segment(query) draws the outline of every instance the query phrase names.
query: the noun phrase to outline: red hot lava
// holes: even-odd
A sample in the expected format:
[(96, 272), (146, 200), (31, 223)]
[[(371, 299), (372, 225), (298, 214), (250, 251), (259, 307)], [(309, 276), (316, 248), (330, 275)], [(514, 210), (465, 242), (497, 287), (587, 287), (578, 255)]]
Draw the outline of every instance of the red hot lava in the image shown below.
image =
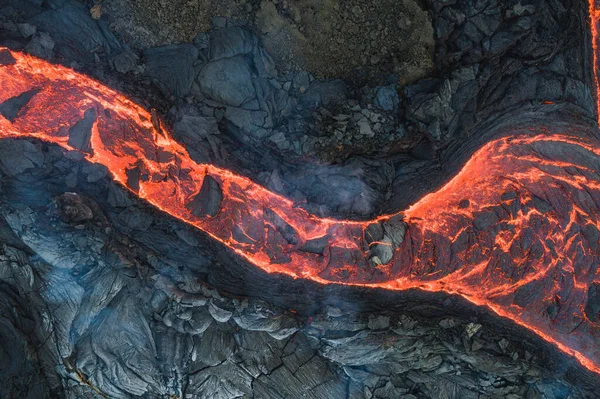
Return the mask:
[(395, 290), (417, 289), (458, 294), (477, 305), (484, 306), (534, 332), (576, 358), (585, 367), (600, 374), (600, 345), (597, 336), (600, 331), (600, 279), (598, 274), (600, 222), (600, 154), (598, 142), (560, 135), (545, 135), (506, 137), (490, 142), (477, 151), (458, 174), (441, 189), (422, 198), (403, 213), (361, 222), (318, 218), (295, 206), (291, 201), (269, 191), (248, 179), (212, 165), (194, 163), (183, 146), (176, 142), (152, 115), (120, 94), (83, 75), (23, 54), (0, 48), (0, 103), (17, 100), (24, 104), (18, 113), (0, 116), (0, 138), (35, 137), (84, 154), (89, 161), (106, 165), (115, 180), (163, 211), (198, 228), (268, 273), (280, 273), (325, 284), (332, 283)]
[(596, 5), (596, 0), (588, 0), (590, 21), (589, 20), (590, 26), (592, 47), (593, 65), (593, 75), (596, 88), (597, 115), (599, 116), (599, 124), (600, 122), (600, 79), (598, 75), (600, 68), (600, 62), (598, 58), (600, 37), (599, 32), (600, 26), (600, 7)]

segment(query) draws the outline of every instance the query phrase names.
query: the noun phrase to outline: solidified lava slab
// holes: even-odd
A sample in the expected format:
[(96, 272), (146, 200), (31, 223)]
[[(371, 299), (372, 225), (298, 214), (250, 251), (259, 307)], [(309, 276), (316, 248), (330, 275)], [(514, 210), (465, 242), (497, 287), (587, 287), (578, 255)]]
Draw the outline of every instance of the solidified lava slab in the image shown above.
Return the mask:
[(585, 138), (576, 132), (569, 136), (540, 130), (531, 135), (506, 136), (489, 142), (474, 153), (458, 174), (439, 190), (426, 196), (403, 212), (360, 222), (321, 218), (311, 215), (289, 200), (267, 190), (248, 179), (212, 165), (194, 163), (183, 146), (176, 142), (156, 117), (116, 92), (77, 72), (10, 50), (0, 48), (0, 138), (36, 138), (84, 154), (88, 161), (105, 165), (116, 181), (163, 211), (203, 231), (261, 269), (326, 284), (330, 283), (396, 290), (419, 289), (457, 294), (525, 327), (577, 359), (585, 367), (600, 374), (600, 277), (598, 273), (600, 229), (600, 145), (596, 138)]

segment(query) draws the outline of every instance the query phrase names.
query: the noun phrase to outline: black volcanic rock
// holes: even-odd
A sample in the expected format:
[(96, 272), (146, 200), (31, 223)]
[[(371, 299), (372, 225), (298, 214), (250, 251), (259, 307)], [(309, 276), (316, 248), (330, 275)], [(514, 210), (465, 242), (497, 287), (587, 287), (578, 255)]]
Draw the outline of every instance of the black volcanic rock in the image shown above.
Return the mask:
[(84, 112), (84, 117), (70, 128), (69, 131), (68, 145), (83, 152), (90, 153), (92, 149), (90, 141), (92, 133), (92, 129), (93, 125), (96, 120), (96, 110), (92, 108)]
[(9, 99), (0, 104), (0, 115), (12, 122), (16, 118), (18, 114), (21, 110), (39, 91), (35, 89), (33, 89), (17, 96)]
[(332, 80), (323, 82), (317, 81), (313, 82), (302, 96), (300, 100), (301, 103), (310, 108), (317, 108), (321, 106), (325, 106), (338, 105), (344, 103), (347, 99), (347, 90), (346, 86), (342, 80)]
[(1, 50), (0, 53), (0, 66), (7, 65), (11, 65), (15, 63), (15, 60), (11, 53), (7, 50)]
[(239, 55), (249, 54), (253, 52), (258, 43), (258, 38), (248, 30), (238, 27), (227, 27), (225, 28), (217, 29), (210, 35), (210, 58), (213, 60), (218, 60), (224, 58), (230, 58)]
[(586, 316), (591, 320), (596, 321), (600, 321), (600, 284), (595, 283), (590, 286), (588, 292), (588, 300), (585, 309)]
[(216, 216), (220, 208), (223, 195), (218, 182), (208, 174), (204, 179), (202, 186), (198, 194), (189, 202), (188, 206), (196, 217), (212, 216)]

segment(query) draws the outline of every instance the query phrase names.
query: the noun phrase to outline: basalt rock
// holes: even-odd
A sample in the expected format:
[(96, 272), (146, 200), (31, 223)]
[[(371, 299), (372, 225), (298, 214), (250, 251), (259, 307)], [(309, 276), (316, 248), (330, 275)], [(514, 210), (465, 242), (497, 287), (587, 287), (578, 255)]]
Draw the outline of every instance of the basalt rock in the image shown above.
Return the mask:
[(190, 93), (195, 75), (193, 63), (198, 54), (197, 50), (192, 44), (186, 44), (182, 45), (173, 45), (146, 50), (144, 54), (148, 75), (156, 80), (160, 88), (164, 91), (166, 95), (174, 95), (178, 97), (185, 97)]
[[(113, 181), (108, 169), (89, 164), (79, 152), (88, 153), (96, 109), (85, 108), (60, 134), (76, 152), (32, 139), (0, 140), (0, 343), (0, 397), (131, 398), (137, 397), (276, 398), (594, 398), (600, 389), (599, 377), (528, 330), (454, 295), (325, 285), (264, 272), (207, 235), (138, 199), (142, 183), (159, 177), (142, 162), (127, 170), (124, 185)], [(94, 20), (84, 5), (66, 0), (10, 2), (16, 14), (1, 8), (0, 38), (40, 56), (85, 64), (97, 78), (124, 88), (141, 103), (164, 105), (165, 125), (174, 124), (174, 137), (188, 148), (194, 160), (233, 169), (317, 215), (354, 219), (401, 210), (446, 183), (482, 144), (507, 133), (528, 135), (533, 125), (559, 133), (595, 134), (593, 79), (586, 65), (591, 47), (587, 44), (584, 2), (430, 2), (436, 40), (435, 74), (402, 88), (394, 78), (364, 89), (339, 81), (322, 81), (302, 72), (279, 76), (255, 33), (228, 20), (219, 20), (212, 31), (198, 35), (195, 43), (145, 49), (139, 69), (135, 51), (124, 50), (103, 19)], [(268, 256), (273, 266), (289, 260), (284, 248), (297, 246), (299, 251), (319, 259), (330, 256), (331, 231), (300, 244), (297, 231), (280, 215), (266, 207), (260, 216), (247, 215), (249, 228), (233, 230), (231, 237), (250, 247), (257, 237), (270, 236), (278, 244)], [(550, 190), (522, 201), (518, 191), (502, 192), (500, 205), (479, 210), (470, 230), (461, 234), (451, 248), (456, 254), (468, 248), (474, 235), (484, 235), (526, 208), (545, 218), (555, 211)], [(411, 227), (400, 216), (371, 223), (364, 231), (365, 276), (385, 266), (411, 235)], [(225, 189), (218, 179), (207, 175), (190, 203), (192, 214), (208, 219), (220, 213)], [(581, 320), (564, 314), (568, 306), (555, 296), (545, 303), (546, 316), (557, 328), (578, 330)], [(599, 168), (592, 157), (547, 144), (534, 149), (544, 159), (564, 161), (575, 156), (591, 171)], [(9, 121), (26, 111), (35, 92), (18, 95), (0, 104), (0, 114)], [(585, 287), (586, 298), (581, 311), (590, 322), (598, 322), (600, 291), (595, 282)], [(518, 290), (510, 306), (528, 307), (543, 288), (530, 282)], [(574, 224), (593, 251), (599, 234), (594, 226), (579, 218)], [(5, 11), (16, 24), (29, 23), (37, 29), (33, 36), (5, 28)], [(9, 53), (0, 50), (0, 68), (15, 63)], [(532, 235), (522, 242), (535, 254), (540, 244)], [(594, 209), (584, 193), (577, 201), (581, 209)], [(473, 203), (457, 197), (457, 210), (466, 211)], [(506, 259), (499, 259), (496, 267), (514, 273)], [(567, 283), (561, 297), (566, 299), (575, 291)], [(591, 263), (580, 251), (578, 268)], [(398, 18), (399, 28), (406, 29), (406, 18)], [(173, 174), (186, 174), (173, 162)], [(349, 252), (336, 247), (340, 257)]]

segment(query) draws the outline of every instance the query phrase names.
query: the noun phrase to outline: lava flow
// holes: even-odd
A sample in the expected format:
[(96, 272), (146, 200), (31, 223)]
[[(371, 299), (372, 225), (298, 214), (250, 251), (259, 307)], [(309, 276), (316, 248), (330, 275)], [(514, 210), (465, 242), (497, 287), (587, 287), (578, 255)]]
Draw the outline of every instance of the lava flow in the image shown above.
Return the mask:
[(596, 99), (596, 104), (597, 114), (599, 117), (599, 125), (600, 123), (600, 79), (598, 75), (600, 67), (598, 56), (598, 50), (600, 38), (599, 32), (600, 24), (600, 7), (597, 6), (596, 1), (598, 0), (588, 0), (590, 21), (589, 19), (591, 35), (592, 52), (593, 62), (593, 76), (597, 94)]
[(383, 216), (368, 222), (343, 221), (316, 217), (295, 206), (291, 201), (269, 191), (248, 179), (212, 165), (194, 163), (183, 146), (177, 143), (155, 117), (120, 94), (77, 72), (7, 49), (0, 49), (0, 104), (5, 104), (0, 121), (0, 138), (35, 138), (83, 153), (90, 162), (106, 165), (115, 180), (158, 208), (202, 230), (261, 269), (326, 284), (333, 283), (394, 290), (419, 289), (457, 294), (525, 327), (579, 360), (587, 368), (600, 374), (600, 278), (598, 274), (600, 228), (600, 156), (598, 141), (549, 133), (500, 138), (480, 148), (457, 175), (438, 191), (427, 195), (401, 214)]

